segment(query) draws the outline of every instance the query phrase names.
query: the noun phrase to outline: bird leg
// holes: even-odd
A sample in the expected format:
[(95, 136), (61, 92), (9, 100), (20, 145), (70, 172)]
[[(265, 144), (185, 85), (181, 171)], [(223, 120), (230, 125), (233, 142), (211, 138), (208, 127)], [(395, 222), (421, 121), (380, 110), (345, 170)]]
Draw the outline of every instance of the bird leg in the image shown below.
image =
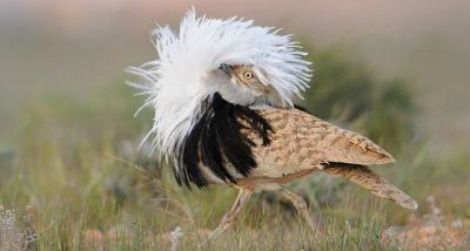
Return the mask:
[(210, 240), (216, 238), (221, 234), (231, 227), (234, 223), (236, 218), (239, 214), (241, 210), (246, 204), (251, 197), (253, 193), (253, 191), (248, 189), (240, 188), (238, 195), (232, 207), (223, 217), (221, 221), (217, 227), (209, 234), (208, 240)]
[(314, 235), (318, 236), (323, 234), (319, 228), (318, 228), (314, 222), (312, 217), (311, 217), (309, 209), (306, 202), (302, 197), (295, 193), (285, 188), (281, 188), (279, 191), (281, 196), (290, 201), (297, 211), (304, 219), (307, 223), (309, 227), (312, 231)]

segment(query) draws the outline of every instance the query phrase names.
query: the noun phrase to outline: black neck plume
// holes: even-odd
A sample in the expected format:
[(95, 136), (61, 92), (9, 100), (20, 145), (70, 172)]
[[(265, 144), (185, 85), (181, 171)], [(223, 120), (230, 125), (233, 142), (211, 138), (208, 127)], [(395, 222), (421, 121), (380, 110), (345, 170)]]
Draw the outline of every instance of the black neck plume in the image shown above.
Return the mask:
[(270, 144), (270, 140), (269, 135), (272, 129), (269, 123), (260, 115), (256, 111), (244, 106), (237, 105), (230, 103), (225, 100), (217, 92), (212, 97), (207, 99), (202, 106), (202, 115), (185, 140), (177, 154), (177, 159), (180, 171), (174, 173), (178, 184), (189, 187), (193, 184), (199, 187), (205, 186), (209, 183), (207, 179), (201, 171), (201, 165), (205, 166), (217, 177), (227, 183), (234, 183), (236, 182), (232, 174), (230, 174), (225, 165), (230, 164), (240, 174), (247, 177), (251, 169), (255, 168), (257, 164), (250, 148), (256, 144), (241, 133), (241, 129), (244, 128), (240, 120), (243, 120), (247, 124), (249, 129), (254, 130), (258, 136), (262, 139), (262, 144), (266, 145)]

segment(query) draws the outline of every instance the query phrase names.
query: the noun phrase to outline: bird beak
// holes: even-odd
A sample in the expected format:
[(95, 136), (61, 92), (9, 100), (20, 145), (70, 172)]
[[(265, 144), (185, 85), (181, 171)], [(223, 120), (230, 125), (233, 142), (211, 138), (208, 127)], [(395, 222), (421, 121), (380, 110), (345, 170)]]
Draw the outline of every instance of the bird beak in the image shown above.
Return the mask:
[(232, 76), (231, 75), (233, 71), (232, 67), (229, 65), (224, 63), (220, 65), (219, 68), (221, 70), (227, 74), (228, 76)]

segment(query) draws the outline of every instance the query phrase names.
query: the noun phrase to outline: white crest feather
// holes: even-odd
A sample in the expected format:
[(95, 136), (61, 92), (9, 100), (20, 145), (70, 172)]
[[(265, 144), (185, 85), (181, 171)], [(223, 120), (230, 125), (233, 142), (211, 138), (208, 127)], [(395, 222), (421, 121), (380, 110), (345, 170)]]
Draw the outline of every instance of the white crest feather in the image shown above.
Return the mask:
[(179, 32), (172, 31), (168, 26), (158, 27), (153, 31), (154, 42), (159, 58), (138, 67), (130, 67), (128, 71), (142, 78), (143, 83), (136, 84), (143, 94), (149, 95), (148, 99), (144, 106), (151, 105), (155, 110), (154, 126), (147, 136), (154, 135), (153, 148), (168, 156), (178, 149), (196, 121), (201, 102), (215, 92), (204, 80), (208, 73), (223, 64), (236, 65), (251, 65), (255, 71), (260, 81), (276, 90), (282, 102), (288, 106), (293, 106), (296, 97), (302, 97), (301, 92), (308, 88), (311, 76), (310, 62), (303, 60), (306, 53), (302, 51), (298, 43), (293, 41), (291, 35), (280, 35), (279, 30), (272, 27), (262, 27), (253, 25), (253, 21), (248, 21), (234, 17), (225, 20), (208, 18), (204, 16), (197, 16), (195, 10), (191, 8), (181, 22)]

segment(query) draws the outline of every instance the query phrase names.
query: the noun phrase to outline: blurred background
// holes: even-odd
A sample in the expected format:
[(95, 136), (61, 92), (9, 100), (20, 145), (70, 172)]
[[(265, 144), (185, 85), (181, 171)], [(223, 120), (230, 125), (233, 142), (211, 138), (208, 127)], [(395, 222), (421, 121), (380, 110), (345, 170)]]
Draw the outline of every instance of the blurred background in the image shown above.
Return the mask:
[[(142, 99), (131, 97), (135, 91), (125, 85), (125, 81), (133, 78), (124, 72), (125, 67), (153, 60), (157, 56), (149, 38), (150, 31), (158, 24), (169, 24), (176, 29), (180, 19), (191, 5), (211, 17), (239, 16), (255, 20), (255, 24), (280, 27), (287, 33), (293, 33), (310, 53), (309, 59), (314, 62), (315, 75), (311, 89), (306, 94), (305, 106), (320, 117), (361, 132), (382, 144), (399, 158), (398, 165), (386, 174), (425, 204), (430, 195), (446, 201), (444, 210), (457, 219), (470, 217), (468, 193), (470, 132), (470, 2), (465, 0), (329, 1), (325, 0), (257, 1), (240, 0), (236, 1), (86, 0), (3, 0), (0, 4), (0, 163), (0, 203), (13, 208), (22, 208), (29, 204), (44, 211), (34, 223), (37, 229), (46, 229), (55, 214), (66, 209), (50, 209), (47, 205), (72, 203), (78, 206), (53, 224), (54, 231), (45, 232), (49, 240), (59, 240), (63, 247), (78, 245), (80, 233), (92, 229), (91, 239), (113, 228), (112, 223), (123, 219), (121, 205), (130, 214), (142, 213), (142, 207), (166, 189), (151, 188), (148, 197), (140, 198), (141, 190), (159, 179), (160, 172), (154, 169), (155, 163), (136, 152), (136, 144), (151, 124), (151, 111), (145, 111), (140, 117), (132, 118)], [(337, 204), (358, 205), (367, 199), (338, 201), (338, 190), (344, 191), (343, 185), (323, 180), (316, 180), (322, 187), (306, 182), (294, 185), (320, 207), (333, 207)], [(205, 198), (208, 205), (192, 202), (185, 206), (196, 210), (195, 214), (204, 215), (206, 225), (216, 224), (202, 208), (220, 216), (234, 195), (230, 192), (215, 189), (207, 198), (201, 191), (194, 195), (169, 189), (188, 201), (188, 197)], [(387, 216), (377, 224), (381, 227), (407, 222), (404, 212), (394, 216)], [(78, 227), (65, 231), (71, 236), (58, 234), (72, 221)], [(219, 198), (220, 209), (210, 208), (212, 198)], [(128, 200), (141, 202), (135, 209), (125, 204)], [(55, 245), (43, 239), (39, 246), (43, 248)], [(81, 219), (78, 223), (66, 217), (72, 215)], [(71, 196), (61, 197), (58, 189)], [(165, 225), (161, 220), (152, 225)], [(113, 215), (105, 220), (107, 212)]]
[(470, 144), (470, 116), (468, 87), (470, 78), (470, 14), (470, 2), (463, 0), (444, 1), (434, 0), (401, 0), (390, 3), (381, 1), (365, 0), (349, 2), (331, 1), (279, 1), (274, 4), (270, 1), (228, 1), (224, 3), (209, 1), (168, 1), (146, 0), (135, 1), (115, 0), (94, 1), (90, 0), (75, 1), (45, 0), (3, 0), (0, 6), (0, 72), (2, 77), (0, 87), (1, 137), (8, 137), (15, 128), (14, 115), (18, 108), (33, 97), (48, 92), (60, 92), (83, 98), (94, 86), (114, 84), (124, 76), (123, 70), (126, 66), (139, 64), (154, 58), (155, 53), (149, 41), (149, 33), (156, 23), (176, 25), (180, 18), (190, 6), (195, 6), (199, 11), (215, 17), (224, 17), (236, 15), (256, 20), (257, 24), (278, 26), (304, 40), (312, 41), (318, 46), (342, 45), (353, 59), (359, 58), (382, 78), (399, 75), (410, 79), (414, 91), (413, 96), (421, 106), (420, 129), (426, 130), (440, 152), (451, 145), (468, 148)]

